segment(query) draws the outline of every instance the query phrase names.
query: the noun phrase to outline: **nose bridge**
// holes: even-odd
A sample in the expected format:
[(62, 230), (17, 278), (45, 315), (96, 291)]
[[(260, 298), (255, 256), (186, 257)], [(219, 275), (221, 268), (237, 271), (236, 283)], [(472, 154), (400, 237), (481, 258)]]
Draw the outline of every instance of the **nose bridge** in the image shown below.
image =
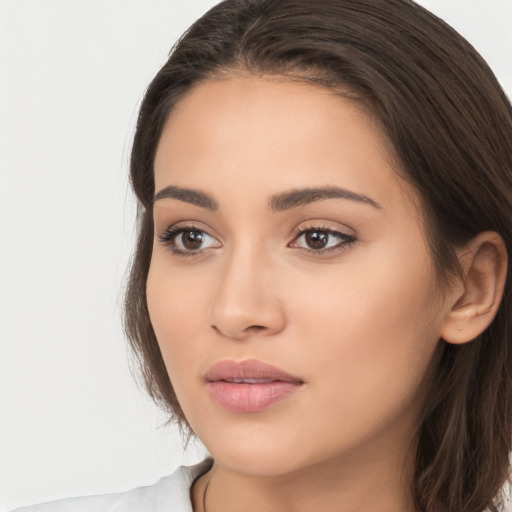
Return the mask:
[(278, 332), (284, 328), (285, 319), (278, 293), (278, 289), (272, 285), (272, 276), (275, 271), (271, 260), (265, 252), (249, 242), (245, 243), (241, 242), (226, 254), (222, 267), (217, 269), (219, 272), (217, 288), (212, 300), (209, 322), (216, 331), (225, 336), (236, 339), (242, 339), (256, 333), (269, 335)]

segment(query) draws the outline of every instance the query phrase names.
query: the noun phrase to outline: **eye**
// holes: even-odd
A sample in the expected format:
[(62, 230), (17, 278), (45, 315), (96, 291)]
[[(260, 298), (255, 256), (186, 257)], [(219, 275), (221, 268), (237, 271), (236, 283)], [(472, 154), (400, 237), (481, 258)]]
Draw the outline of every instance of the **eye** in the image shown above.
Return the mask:
[(166, 230), (164, 234), (159, 237), (159, 241), (166, 246), (175, 254), (185, 256), (197, 254), (202, 252), (207, 249), (221, 247), (221, 243), (205, 231), (193, 226), (175, 226)]
[(351, 246), (356, 240), (354, 236), (341, 232), (324, 228), (310, 227), (312, 228), (300, 229), (294, 239), (289, 245), (289, 247), (301, 248), (310, 251), (318, 253), (327, 253), (344, 249)]

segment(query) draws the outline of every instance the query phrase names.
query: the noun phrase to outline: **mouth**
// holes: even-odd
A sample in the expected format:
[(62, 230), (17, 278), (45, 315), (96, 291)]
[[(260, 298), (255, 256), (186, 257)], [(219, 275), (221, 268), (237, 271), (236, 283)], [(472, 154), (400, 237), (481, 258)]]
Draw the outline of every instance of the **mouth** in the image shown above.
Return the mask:
[(229, 378), (224, 380), (226, 381), (224, 382), (229, 382), (239, 384), (239, 383), (254, 384), (263, 384), (271, 382), (273, 382), (273, 380), (269, 379), (243, 379)]
[(205, 376), (205, 381), (211, 396), (215, 403), (227, 411), (241, 413), (260, 412), (294, 395), (304, 384), (303, 380), (272, 365), (255, 360), (236, 361), (228, 360), (218, 363), (208, 370)]

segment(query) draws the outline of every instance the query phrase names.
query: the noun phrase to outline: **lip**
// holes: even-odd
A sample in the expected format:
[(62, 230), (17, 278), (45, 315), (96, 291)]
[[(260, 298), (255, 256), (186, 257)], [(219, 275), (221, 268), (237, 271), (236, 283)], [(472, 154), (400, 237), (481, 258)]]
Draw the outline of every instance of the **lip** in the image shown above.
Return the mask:
[(288, 398), (300, 389), (304, 384), (303, 380), (275, 366), (257, 360), (250, 359), (241, 361), (227, 360), (217, 363), (206, 372), (205, 381), (211, 396), (218, 405), (231, 412), (247, 413), (262, 411)]

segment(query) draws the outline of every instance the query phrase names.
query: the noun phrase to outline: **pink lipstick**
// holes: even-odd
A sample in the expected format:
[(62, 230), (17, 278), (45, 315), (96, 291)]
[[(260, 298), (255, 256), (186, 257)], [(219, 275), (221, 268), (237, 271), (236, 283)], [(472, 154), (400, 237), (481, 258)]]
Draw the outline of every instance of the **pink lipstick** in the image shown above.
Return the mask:
[(205, 378), (210, 393), (215, 402), (223, 408), (231, 412), (239, 412), (244, 413), (261, 411), (291, 396), (303, 386), (304, 381), (274, 366), (255, 360), (248, 360), (238, 361), (228, 360), (219, 362), (207, 371)]

